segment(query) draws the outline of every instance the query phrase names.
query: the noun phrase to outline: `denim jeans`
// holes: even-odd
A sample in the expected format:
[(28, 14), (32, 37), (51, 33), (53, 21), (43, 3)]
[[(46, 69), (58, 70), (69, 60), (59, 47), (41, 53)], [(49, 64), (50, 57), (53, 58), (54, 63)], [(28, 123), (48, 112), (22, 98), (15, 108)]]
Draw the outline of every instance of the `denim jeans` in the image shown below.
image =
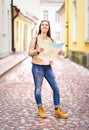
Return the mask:
[(34, 92), (35, 98), (37, 105), (37, 106), (41, 106), (42, 105), (41, 90), (44, 76), (46, 80), (47, 80), (53, 91), (53, 97), (54, 105), (55, 109), (57, 107), (59, 107), (60, 103), (60, 99), (59, 88), (56, 81), (54, 73), (52, 69), (51, 65), (42, 65), (32, 64), (32, 71), (34, 82), (35, 88)]

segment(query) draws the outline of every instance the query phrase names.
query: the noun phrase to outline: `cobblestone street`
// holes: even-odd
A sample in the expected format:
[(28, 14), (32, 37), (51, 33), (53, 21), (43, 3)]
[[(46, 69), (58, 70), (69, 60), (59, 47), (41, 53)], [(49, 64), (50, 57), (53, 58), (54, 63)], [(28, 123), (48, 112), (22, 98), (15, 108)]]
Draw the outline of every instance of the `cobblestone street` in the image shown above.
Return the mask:
[(31, 60), (29, 56), (28, 58), (8, 72), (0, 78), (0, 130), (89, 130), (89, 70), (75, 63), (70, 61), (71, 60), (62, 58), (61, 56), (59, 61), (54, 63), (53, 68), (59, 85), (61, 97), (61, 106), (64, 112), (69, 114), (69, 118), (67, 119), (55, 118), (53, 115), (53, 102), (52, 91), (49, 85), (45, 79), (44, 80), (42, 91), (43, 103), (44, 108), (48, 118), (46, 119), (42, 119), (37, 116), (37, 107), (34, 98), (34, 88), (33, 79), (31, 71)]

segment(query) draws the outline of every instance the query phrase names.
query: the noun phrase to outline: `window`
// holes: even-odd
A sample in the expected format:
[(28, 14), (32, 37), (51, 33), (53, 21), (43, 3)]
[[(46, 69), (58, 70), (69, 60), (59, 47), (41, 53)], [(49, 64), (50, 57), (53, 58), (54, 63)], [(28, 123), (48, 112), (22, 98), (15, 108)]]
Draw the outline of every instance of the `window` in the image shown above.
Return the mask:
[(43, 19), (48, 20), (48, 10), (44, 10), (43, 13)]
[(61, 40), (60, 39), (60, 32), (56, 32), (55, 35), (56, 42), (57, 41)]
[(18, 44), (18, 38), (19, 34), (18, 29), (18, 20), (16, 23), (16, 41)]
[(6, 10), (7, 12), (6, 7), (6, 1), (4, 0), (2, 2), (2, 27), (3, 35), (6, 36), (6, 29), (7, 27), (6, 20), (7, 22), (6, 17), (7, 19), (6, 14)]
[(59, 23), (59, 15), (56, 11), (55, 13), (55, 22), (58, 23)]
[(76, 33), (77, 35), (77, 23), (76, 25), (77, 20), (77, 16), (76, 5), (76, 1), (74, 1), (73, 4), (73, 42), (76, 42), (77, 38)]
[(89, 42), (89, 0), (86, 0), (85, 9), (85, 41), (88, 42)]
[(24, 25), (24, 40), (23, 38), (24, 46), (24, 50), (28, 49), (27, 48), (27, 38), (28, 26), (26, 25)]

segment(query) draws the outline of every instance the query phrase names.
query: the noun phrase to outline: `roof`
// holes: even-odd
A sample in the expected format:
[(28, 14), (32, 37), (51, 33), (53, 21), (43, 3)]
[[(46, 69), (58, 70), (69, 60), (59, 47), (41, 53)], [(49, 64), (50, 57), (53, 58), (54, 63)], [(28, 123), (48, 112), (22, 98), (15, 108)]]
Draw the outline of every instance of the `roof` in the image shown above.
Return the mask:
[(63, 3), (60, 8), (59, 8), (57, 12), (59, 12), (60, 13), (62, 8), (64, 8), (65, 4), (66, 3)]

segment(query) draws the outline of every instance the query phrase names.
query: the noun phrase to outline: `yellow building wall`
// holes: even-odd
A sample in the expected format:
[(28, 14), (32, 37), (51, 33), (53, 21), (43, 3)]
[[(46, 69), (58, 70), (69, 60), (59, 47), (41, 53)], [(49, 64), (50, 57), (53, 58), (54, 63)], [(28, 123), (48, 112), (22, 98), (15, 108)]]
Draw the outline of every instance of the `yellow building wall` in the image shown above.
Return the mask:
[[(15, 48), (17, 52), (20, 52), (28, 49), (29, 44), (31, 39), (31, 32), (32, 26), (32, 22), (29, 22), (31, 21), (26, 18), (20, 15), (14, 20), (14, 36), (15, 34), (14, 38)], [(24, 30), (26, 25), (27, 29), (27, 31), (26, 35), (24, 31), (26, 30)], [(26, 43), (25, 44), (24, 37), (26, 39)]]
[(67, 11), (68, 15), (68, 37), (66, 37), (66, 42), (68, 39), (68, 50), (80, 52), (87, 52), (85, 53), (89, 52), (89, 44), (85, 43), (85, 0), (76, 0), (76, 6), (77, 16), (77, 31), (76, 36), (77, 34), (77, 39), (75, 43), (73, 41), (73, 1), (75, 1), (75, 0), (66, 0), (67, 3), (68, 1), (68, 7), (65, 8), (68, 8), (68, 13)]

